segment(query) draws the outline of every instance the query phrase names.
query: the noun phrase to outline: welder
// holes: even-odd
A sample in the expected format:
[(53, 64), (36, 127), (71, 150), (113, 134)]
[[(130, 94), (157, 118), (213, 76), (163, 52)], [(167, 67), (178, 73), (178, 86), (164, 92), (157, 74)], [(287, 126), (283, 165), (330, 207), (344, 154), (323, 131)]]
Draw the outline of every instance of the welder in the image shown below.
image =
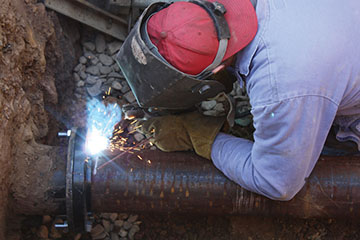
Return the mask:
[[(151, 118), (142, 124), (142, 131), (153, 135), (157, 146), (164, 151), (194, 150), (197, 154), (212, 161), (226, 176), (246, 189), (276, 200), (290, 200), (303, 186), (321, 154), (327, 149), (339, 154), (360, 153), (360, 32), (360, 2), (356, 0), (341, 1), (333, 0), (256, 0), (232, 0), (202, 1), (195, 0), (170, 3), (153, 3), (144, 11), (124, 43), (118, 55), (118, 62), (140, 105), (144, 107), (156, 107), (166, 109), (185, 109), (226, 90), (223, 82), (217, 81), (215, 75), (227, 68), (227, 63), (234, 59), (233, 72), (249, 95), (254, 128), (253, 141), (222, 133), (225, 118), (204, 116), (196, 111)], [(325, 141), (336, 144), (324, 149)]]

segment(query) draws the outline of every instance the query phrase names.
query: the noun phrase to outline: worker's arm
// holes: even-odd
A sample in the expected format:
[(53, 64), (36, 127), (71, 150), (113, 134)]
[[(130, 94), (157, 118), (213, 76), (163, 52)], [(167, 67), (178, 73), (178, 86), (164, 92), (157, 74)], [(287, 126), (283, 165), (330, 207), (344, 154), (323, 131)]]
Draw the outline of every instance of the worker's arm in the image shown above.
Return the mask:
[(277, 200), (290, 200), (303, 186), (305, 182), (305, 178), (309, 176), (319, 157), (328, 133), (337, 111), (337, 105), (330, 100), (319, 96), (304, 96), (290, 99), (269, 105), (256, 107), (251, 110), (254, 118), (254, 126), (256, 130), (254, 133), (254, 142), (228, 135), (222, 133), (218, 134), (212, 146), (211, 156), (214, 163), (218, 169), (222, 171), (225, 175), (246, 189)]

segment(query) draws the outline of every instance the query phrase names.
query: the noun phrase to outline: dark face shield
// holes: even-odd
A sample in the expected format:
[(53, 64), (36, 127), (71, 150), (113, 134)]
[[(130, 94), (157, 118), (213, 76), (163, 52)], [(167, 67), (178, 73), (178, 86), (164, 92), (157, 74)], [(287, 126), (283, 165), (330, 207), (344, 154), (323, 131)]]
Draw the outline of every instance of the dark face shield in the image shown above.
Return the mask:
[(193, 2), (205, 8), (213, 20), (216, 27), (219, 43), (219, 47), (217, 55), (213, 63), (200, 74), (195, 76), (183, 73), (170, 65), (160, 55), (155, 47), (148, 38), (146, 30), (146, 23), (148, 18), (156, 12), (170, 5), (166, 3), (155, 3), (149, 6), (143, 13), (123, 44), (117, 56), (117, 61), (135, 96), (139, 105), (144, 108), (153, 107), (165, 109), (187, 109), (202, 101), (215, 96), (219, 93), (225, 90), (224, 85), (217, 81), (211, 79), (212, 70), (216, 68), (221, 62), (226, 50), (227, 42), (230, 36), (229, 30), (224, 16), (225, 10), (222, 5), (206, 2)]

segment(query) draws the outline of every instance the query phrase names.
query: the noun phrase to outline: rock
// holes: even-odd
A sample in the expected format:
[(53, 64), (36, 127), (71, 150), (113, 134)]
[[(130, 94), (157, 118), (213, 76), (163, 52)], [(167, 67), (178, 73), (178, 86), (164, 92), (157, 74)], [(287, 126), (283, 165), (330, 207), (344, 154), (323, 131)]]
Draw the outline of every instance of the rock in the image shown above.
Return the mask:
[(85, 84), (85, 82), (81, 80), (76, 83), (76, 87), (83, 87)]
[(212, 100), (208, 101), (203, 101), (201, 104), (201, 108), (205, 110), (210, 110), (214, 108), (216, 106), (217, 102), (215, 100)]
[(105, 232), (104, 232), (100, 233), (101, 234), (94, 236), (96, 235), (92, 235), (92, 239), (94, 240), (98, 240), (103, 239), (107, 236), (107, 233)]
[(125, 230), (129, 230), (132, 226), (133, 224), (131, 222), (125, 221), (123, 225), (123, 227)]
[(128, 86), (127, 82), (124, 81), (122, 84), (123, 88), (122, 86), (121, 92), (123, 93), (127, 93), (126, 92), (130, 91), (130, 87)]
[(128, 214), (126, 213), (119, 213), (118, 218), (119, 219), (123, 220), (128, 218)]
[(112, 70), (112, 68), (108, 66), (102, 66), (98, 69), (100, 69), (100, 73), (105, 74), (105, 75), (110, 73)]
[(87, 58), (83, 56), (82, 56), (79, 58), (79, 62), (82, 64), (86, 64), (87, 62)]
[(41, 225), (37, 232), (37, 236), (42, 239), (47, 239), (49, 234), (48, 228), (44, 225)]
[(111, 239), (112, 240), (119, 240), (120, 239), (117, 233), (112, 232), (110, 235)]
[(74, 72), (73, 75), (75, 82), (76, 82), (80, 81), (80, 77), (78, 73)]
[(119, 228), (119, 229), (123, 226), (124, 222), (123, 220), (118, 220), (114, 221), (114, 226)]
[(86, 67), (86, 72), (91, 74), (94, 75), (99, 75), (100, 73), (99, 67), (97, 66), (91, 66), (87, 68)]
[(99, 80), (97, 83), (90, 87), (87, 87), (87, 91), (90, 96), (94, 97), (98, 95), (102, 92), (101, 90), (101, 86), (102, 84)]
[(103, 228), (104, 226), (104, 231), (106, 232), (110, 232), (111, 230), (111, 226), (110, 221), (103, 219), (102, 222)]
[(85, 80), (87, 76), (88, 75), (84, 72), (86, 71), (80, 71), (79, 74), (81, 79)]
[(138, 218), (138, 215), (130, 215), (127, 221), (131, 223), (135, 222)]
[(110, 219), (110, 217), (111, 213), (102, 213), (101, 212), (100, 217), (106, 219)]
[(92, 65), (95, 65), (99, 63), (99, 59), (96, 57), (92, 59), (91, 62)]
[(139, 225), (143, 222), (141, 221), (138, 221), (134, 222), (134, 224)]
[(112, 88), (114, 88), (116, 90), (121, 90), (122, 89), (122, 85), (117, 81), (113, 81), (112, 84)]
[(100, 62), (105, 65), (107, 66), (111, 66), (114, 62), (114, 60), (109, 56), (104, 54), (100, 54), (99, 57)]
[(45, 224), (47, 224), (51, 222), (52, 220), (51, 216), (48, 215), (44, 215), (42, 219), (42, 223)]
[(117, 213), (112, 213), (109, 218), (111, 218), (109, 219), (113, 222), (117, 219), (118, 215)]
[(119, 72), (120, 70), (119, 65), (116, 63), (112, 65), (112, 67), (115, 72)]
[(133, 240), (135, 235), (139, 230), (140, 232), (140, 227), (137, 225), (133, 225), (128, 234), (129, 239), (132, 240)]
[(114, 41), (114, 42), (109, 43), (107, 47), (108, 47), (108, 52), (111, 56), (112, 55), (118, 52), (120, 49), (122, 45), (122, 42), (118, 41)]
[(119, 233), (120, 237), (126, 237), (128, 233), (126, 230), (122, 229), (120, 229)]
[(100, 34), (99, 33), (96, 37), (95, 42), (95, 47), (97, 52), (99, 53), (103, 53), (105, 51), (106, 47), (106, 43), (104, 35)]
[[(91, 233), (90, 231), (92, 237), (94, 238), (95, 236), (99, 236), (101, 234), (106, 232), (104, 232), (104, 228), (101, 224), (97, 224), (92, 228)], [(104, 238), (106, 235), (105, 233), (105, 235)]]
[(146, 137), (142, 134), (138, 132), (137, 131), (134, 135), (134, 139), (135, 138), (137, 142), (139, 142), (145, 138)]
[(88, 60), (90, 60), (90, 61), (96, 58), (96, 57), (93, 53), (89, 52), (85, 52), (83, 56)]
[(108, 74), (107, 77), (112, 78), (119, 78), (123, 79), (125, 77), (121, 74), (116, 72), (112, 72)]
[(132, 103), (136, 101), (136, 99), (134, 95), (130, 90), (129, 93), (128, 91), (125, 95), (124, 93), (124, 98), (130, 103)]
[(84, 71), (86, 67), (86, 66), (80, 63), (74, 68), (74, 70), (75, 72)]
[(94, 51), (95, 49), (95, 44), (91, 42), (86, 42), (82, 44), (84, 45), (83, 46), (87, 49), (91, 51)]
[(92, 85), (96, 83), (97, 81), (98, 83), (98, 77), (90, 75), (86, 78), (86, 83)]

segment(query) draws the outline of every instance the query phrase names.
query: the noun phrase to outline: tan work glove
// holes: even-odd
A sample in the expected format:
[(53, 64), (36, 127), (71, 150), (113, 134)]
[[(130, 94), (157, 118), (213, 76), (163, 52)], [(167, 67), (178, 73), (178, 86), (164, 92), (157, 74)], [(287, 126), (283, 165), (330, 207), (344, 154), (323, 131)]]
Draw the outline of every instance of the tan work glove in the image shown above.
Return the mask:
[(148, 136), (153, 137), (153, 143), (161, 150), (166, 152), (194, 150), (199, 155), (210, 160), (211, 156), (211, 147), (214, 140), (224, 123), (226, 117), (215, 117), (205, 116), (197, 112), (192, 112), (179, 115), (171, 115), (152, 118), (146, 121), (143, 121), (138, 124), (138, 130)]

